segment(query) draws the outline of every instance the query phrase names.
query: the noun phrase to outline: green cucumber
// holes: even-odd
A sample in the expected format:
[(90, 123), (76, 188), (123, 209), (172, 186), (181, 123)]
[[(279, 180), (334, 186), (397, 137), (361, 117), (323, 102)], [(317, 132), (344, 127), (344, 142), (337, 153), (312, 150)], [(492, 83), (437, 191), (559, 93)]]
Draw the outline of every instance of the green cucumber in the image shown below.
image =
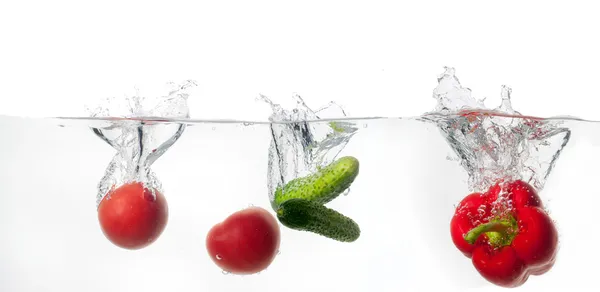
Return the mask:
[(341, 158), (325, 167), (320, 169), (314, 174), (304, 177), (294, 179), (289, 182), (283, 188), (279, 187), (275, 190), (273, 206), (276, 210), (281, 203), (293, 198), (299, 198), (312, 201), (319, 204), (325, 204), (336, 198), (351, 185), (357, 176), (359, 171), (359, 163), (357, 159), (351, 156), (347, 156)]
[(360, 229), (357, 223), (350, 218), (334, 210), (314, 202), (302, 199), (291, 199), (282, 203), (277, 211), (278, 220), (285, 226), (291, 229), (302, 231), (306, 231), (318, 234), (328, 238), (343, 242), (352, 242), (358, 239), (360, 235)]

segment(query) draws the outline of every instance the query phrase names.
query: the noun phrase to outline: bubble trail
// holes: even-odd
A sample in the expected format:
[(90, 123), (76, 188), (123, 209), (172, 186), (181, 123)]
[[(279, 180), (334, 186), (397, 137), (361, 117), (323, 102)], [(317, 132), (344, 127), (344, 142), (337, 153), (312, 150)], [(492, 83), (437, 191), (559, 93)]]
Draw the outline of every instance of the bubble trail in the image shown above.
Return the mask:
[(491, 109), (485, 107), (483, 100), (474, 98), (470, 89), (462, 86), (455, 74), (454, 68), (446, 67), (444, 73), (439, 76), (438, 85), (433, 92), (433, 97), (437, 102), (435, 111), (424, 115), (421, 120), (436, 124), (443, 136), (459, 158), (460, 163), (469, 175), (469, 187), (471, 191), (482, 191), (501, 180), (512, 180), (519, 179), (529, 182), (538, 190), (542, 189), (560, 154), (569, 141), (572, 132), (567, 128), (560, 125), (565, 121), (557, 120), (550, 120), (522, 115), (513, 108), (511, 102), (512, 89), (505, 85), (501, 86), (501, 101), (498, 107)]
[(273, 202), (276, 190), (297, 177), (308, 175), (333, 162), (359, 128), (354, 123), (343, 121), (320, 122), (319, 119), (341, 118), (347, 115), (339, 105), (332, 102), (318, 110), (314, 111), (308, 107), (302, 98), (298, 95), (293, 96), (296, 106), (291, 109), (285, 109), (280, 105), (273, 102), (265, 96), (261, 95), (260, 99), (269, 105), (273, 112), (270, 117), (272, 138), (269, 149), (268, 172), (269, 201)]
[(162, 192), (162, 186), (150, 167), (162, 155), (180, 138), (185, 129), (186, 125), (181, 123), (166, 123), (170, 119), (184, 119), (189, 118), (189, 109), (186, 101), (190, 95), (189, 91), (197, 85), (194, 81), (189, 80), (180, 84), (168, 83), (163, 87), (156, 88), (153, 84), (141, 89), (136, 87), (132, 93), (120, 98), (112, 97), (104, 99), (96, 107), (88, 107), (89, 116), (96, 118), (105, 118), (108, 123), (102, 126), (97, 126), (92, 128), (93, 133), (115, 149), (116, 153), (106, 170), (103, 177), (98, 185), (98, 191), (96, 203), (98, 205), (106, 194), (114, 187), (130, 182), (136, 181), (144, 183), (148, 187)]

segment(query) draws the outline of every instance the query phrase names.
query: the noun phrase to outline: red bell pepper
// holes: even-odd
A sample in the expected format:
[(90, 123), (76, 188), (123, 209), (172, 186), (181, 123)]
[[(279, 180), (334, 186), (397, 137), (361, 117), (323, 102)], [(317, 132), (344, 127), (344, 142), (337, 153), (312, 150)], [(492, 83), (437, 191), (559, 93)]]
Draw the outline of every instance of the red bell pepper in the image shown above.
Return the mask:
[(553, 222), (543, 208), (542, 202), (534, 188), (521, 180), (507, 183), (499, 183), (493, 186), (485, 193), (473, 193), (464, 198), (457, 207), (451, 222), (451, 236), (456, 247), (466, 256), (472, 259), (472, 263), (481, 276), (493, 284), (504, 287), (517, 287), (525, 283), (530, 275), (540, 275), (550, 270), (554, 264), (557, 251), (558, 239), (558, 234)]

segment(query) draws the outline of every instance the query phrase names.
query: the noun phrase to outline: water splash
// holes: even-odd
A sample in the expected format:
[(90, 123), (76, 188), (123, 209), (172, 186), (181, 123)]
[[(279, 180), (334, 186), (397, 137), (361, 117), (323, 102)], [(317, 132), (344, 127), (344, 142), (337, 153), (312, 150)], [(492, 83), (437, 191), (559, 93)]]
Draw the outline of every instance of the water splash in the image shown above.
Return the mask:
[(273, 103), (270, 99), (261, 95), (261, 99), (271, 106), (273, 112), (269, 119), (272, 122), (270, 126), (272, 137), (269, 149), (268, 176), (269, 196), (273, 202), (275, 190), (279, 187), (283, 187), (286, 183), (295, 178), (316, 172), (319, 168), (331, 163), (344, 148), (358, 129), (354, 123), (342, 121), (317, 122), (321, 119), (339, 118), (347, 116), (344, 110), (338, 105), (333, 102), (316, 111), (309, 108), (299, 95), (292, 96), (296, 102), (296, 107), (290, 110), (284, 109), (281, 105)]
[(148, 86), (141, 89), (136, 87), (133, 93), (127, 94), (121, 98), (114, 97), (106, 98), (94, 107), (87, 107), (88, 112), (91, 117), (102, 117), (107, 118), (111, 121), (105, 125), (92, 128), (93, 132), (117, 151), (106, 170), (105, 174), (98, 185), (97, 205), (111, 189), (122, 184), (135, 181), (141, 182), (152, 188), (162, 192), (162, 185), (150, 168), (153, 163), (179, 139), (185, 129), (185, 124), (156, 122), (144, 120), (150, 118), (189, 118), (189, 112), (187, 101), (189, 94), (189, 90), (197, 85), (195, 81), (186, 81), (181, 84), (168, 83), (163, 87)]
[(455, 75), (455, 69), (450, 67), (445, 67), (445, 72), (438, 77), (438, 85), (434, 92), (434, 97), (437, 101), (435, 111), (440, 113), (447, 114), (457, 110), (471, 108), (469, 109), (484, 108), (483, 100), (478, 100), (471, 96), (471, 89), (464, 87), (462, 87), (458, 79)]
[(539, 190), (543, 189), (546, 180), (563, 149), (569, 141), (571, 132), (568, 128), (561, 127), (562, 121), (523, 116), (512, 108), (511, 101), (512, 89), (505, 85), (501, 87), (501, 104), (495, 109), (486, 109), (482, 101), (471, 96), (471, 90), (461, 85), (455, 74), (454, 68), (446, 68), (445, 72), (438, 79), (438, 84), (433, 93), (433, 97), (437, 100), (436, 111), (423, 116), (423, 120), (435, 123), (459, 159), (461, 164), (469, 175), (469, 187), (471, 191), (485, 191), (490, 186), (501, 180), (509, 180), (520, 179), (530, 183)]

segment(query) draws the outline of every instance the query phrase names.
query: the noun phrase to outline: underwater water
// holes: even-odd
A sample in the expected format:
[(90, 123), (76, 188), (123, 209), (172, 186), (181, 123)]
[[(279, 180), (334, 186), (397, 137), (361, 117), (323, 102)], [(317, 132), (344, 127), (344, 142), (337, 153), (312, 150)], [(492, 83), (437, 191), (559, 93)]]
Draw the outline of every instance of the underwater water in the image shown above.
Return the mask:
[[(274, 128), (269, 122), (256, 124), (205, 122), (188, 123), (184, 134), (151, 167), (159, 179), (169, 207), (169, 222), (158, 240), (146, 248), (133, 251), (116, 247), (104, 237), (100, 229), (96, 210), (98, 186), (116, 152), (89, 129), (107, 121), (35, 119), (2, 116), (0, 120), (0, 232), (0, 291), (302, 291), (313, 290), (374, 291), (500, 291), (505, 290), (482, 279), (469, 260), (455, 248), (450, 237), (449, 225), (457, 203), (470, 192), (469, 175), (437, 125), (418, 118), (394, 119), (340, 120), (356, 128), (337, 156), (352, 155), (360, 160), (360, 173), (345, 196), (341, 195), (327, 205), (354, 219), (360, 225), (361, 235), (355, 242), (339, 242), (313, 233), (293, 230), (282, 226), (280, 252), (268, 269), (257, 274), (242, 276), (225, 273), (212, 262), (206, 250), (205, 239), (209, 229), (233, 212), (255, 205), (271, 211), (269, 173), (269, 152)], [(559, 251), (554, 267), (544, 275), (532, 277), (516, 290), (525, 291), (583, 288), (595, 285), (595, 271), (580, 267), (600, 260), (596, 245), (600, 237), (595, 230), (596, 209), (600, 202), (596, 185), (600, 172), (600, 123), (564, 119), (553, 121), (570, 130), (570, 137), (539, 193), (559, 231)], [(305, 124), (314, 127), (327, 123), (317, 121)], [(177, 123), (165, 123), (166, 127), (177, 127)]]
[[(334, 101), (316, 110), (294, 95), (295, 107), (287, 108), (262, 95), (258, 100), (273, 111), (267, 122), (192, 120), (186, 101), (196, 82), (170, 83), (153, 91), (137, 90), (122, 98), (110, 98), (88, 109), (89, 117), (40, 119), (0, 116), (0, 285), (0, 291), (390, 291), (501, 291), (515, 285), (519, 291), (584, 288), (595, 285), (594, 263), (600, 260), (595, 220), (600, 201), (595, 181), (600, 175), (600, 123), (572, 118), (540, 118), (523, 115), (511, 107), (511, 88), (502, 85), (499, 107), (488, 109), (459, 83), (452, 68), (446, 68), (432, 94), (438, 104), (433, 111), (420, 116), (401, 118), (352, 118)], [(250, 207), (261, 207), (269, 216), (248, 216)], [(229, 216), (244, 209), (246, 218), (228, 221)], [(262, 224), (271, 216), (271, 224)]]

